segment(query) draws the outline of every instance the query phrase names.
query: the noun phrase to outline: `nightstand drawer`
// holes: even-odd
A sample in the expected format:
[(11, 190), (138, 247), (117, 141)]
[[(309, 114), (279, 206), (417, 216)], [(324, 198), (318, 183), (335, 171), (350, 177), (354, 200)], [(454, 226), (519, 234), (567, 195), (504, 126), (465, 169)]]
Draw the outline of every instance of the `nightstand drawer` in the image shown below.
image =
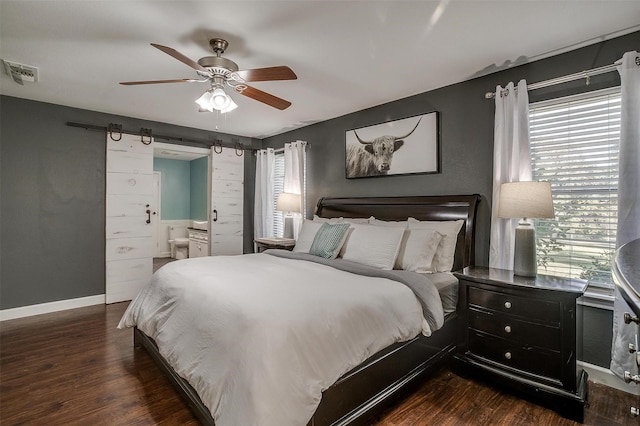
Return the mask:
[(474, 287), (469, 287), (468, 298), (469, 306), (473, 305), (526, 318), (532, 321), (539, 321), (547, 323), (559, 323), (561, 311), (559, 302), (534, 299), (525, 297), (515, 296), (510, 294), (482, 289)]
[(522, 372), (542, 376), (559, 381), (562, 379), (562, 365), (560, 353), (556, 353), (548, 351), (538, 350), (532, 347), (518, 344), (512, 341), (498, 338), (482, 333), (471, 330), (469, 332), (469, 345), (468, 349), (472, 354), (521, 371)]
[(473, 307), (469, 309), (468, 324), (470, 328), (491, 334), (495, 336), (514, 341), (524, 345), (557, 351), (561, 351), (561, 333), (559, 327), (532, 323), (514, 318), (508, 315), (494, 313), (476, 309)]

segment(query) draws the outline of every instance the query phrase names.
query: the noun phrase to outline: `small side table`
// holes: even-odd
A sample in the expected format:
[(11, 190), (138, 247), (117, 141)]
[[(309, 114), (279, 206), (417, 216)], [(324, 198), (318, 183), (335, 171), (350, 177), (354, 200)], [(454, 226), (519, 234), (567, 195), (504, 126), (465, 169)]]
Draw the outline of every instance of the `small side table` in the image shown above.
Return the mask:
[(257, 247), (258, 253), (268, 249), (282, 249), (292, 251), (296, 243), (295, 239), (281, 238), (256, 238), (254, 241)]

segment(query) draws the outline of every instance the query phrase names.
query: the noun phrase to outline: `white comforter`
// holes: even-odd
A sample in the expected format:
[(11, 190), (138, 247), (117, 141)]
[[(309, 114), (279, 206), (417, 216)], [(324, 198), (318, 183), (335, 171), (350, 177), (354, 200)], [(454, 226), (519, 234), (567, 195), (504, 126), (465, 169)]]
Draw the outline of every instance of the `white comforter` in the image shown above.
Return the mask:
[(136, 326), (155, 340), (162, 355), (176, 371), (192, 385), (211, 412), (217, 426), (284, 425), (306, 425), (321, 400), (321, 392), (330, 386), (341, 376), (373, 354), (394, 342), (408, 340), (426, 329), (421, 305), (410, 288), (391, 279), (362, 276), (307, 261), (282, 258), (263, 253), (239, 256), (203, 257), (174, 262), (162, 267), (129, 306), (120, 323), (119, 328)]

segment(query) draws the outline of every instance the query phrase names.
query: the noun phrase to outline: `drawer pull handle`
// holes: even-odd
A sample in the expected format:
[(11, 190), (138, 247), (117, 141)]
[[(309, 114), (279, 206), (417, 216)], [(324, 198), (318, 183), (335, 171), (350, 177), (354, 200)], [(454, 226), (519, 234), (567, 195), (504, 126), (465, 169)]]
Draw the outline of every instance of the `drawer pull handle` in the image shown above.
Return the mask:
[(508, 325), (504, 327), (504, 331), (507, 333), (511, 333), (512, 330), (510, 326)]
[(512, 305), (510, 301), (506, 301), (504, 304), (505, 308), (509, 309), (513, 306)]
[(508, 360), (510, 360), (512, 358), (512, 354), (510, 352), (506, 352), (504, 355), (504, 357)]

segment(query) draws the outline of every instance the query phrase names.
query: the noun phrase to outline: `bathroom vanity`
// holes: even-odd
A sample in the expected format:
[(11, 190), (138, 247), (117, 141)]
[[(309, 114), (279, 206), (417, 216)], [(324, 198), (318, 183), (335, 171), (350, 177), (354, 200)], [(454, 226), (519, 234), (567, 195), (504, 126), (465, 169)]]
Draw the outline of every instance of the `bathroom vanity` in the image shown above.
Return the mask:
[(209, 239), (207, 230), (198, 229), (194, 228), (188, 228), (189, 248), (189, 258), (208, 256), (209, 245), (208, 243)]

